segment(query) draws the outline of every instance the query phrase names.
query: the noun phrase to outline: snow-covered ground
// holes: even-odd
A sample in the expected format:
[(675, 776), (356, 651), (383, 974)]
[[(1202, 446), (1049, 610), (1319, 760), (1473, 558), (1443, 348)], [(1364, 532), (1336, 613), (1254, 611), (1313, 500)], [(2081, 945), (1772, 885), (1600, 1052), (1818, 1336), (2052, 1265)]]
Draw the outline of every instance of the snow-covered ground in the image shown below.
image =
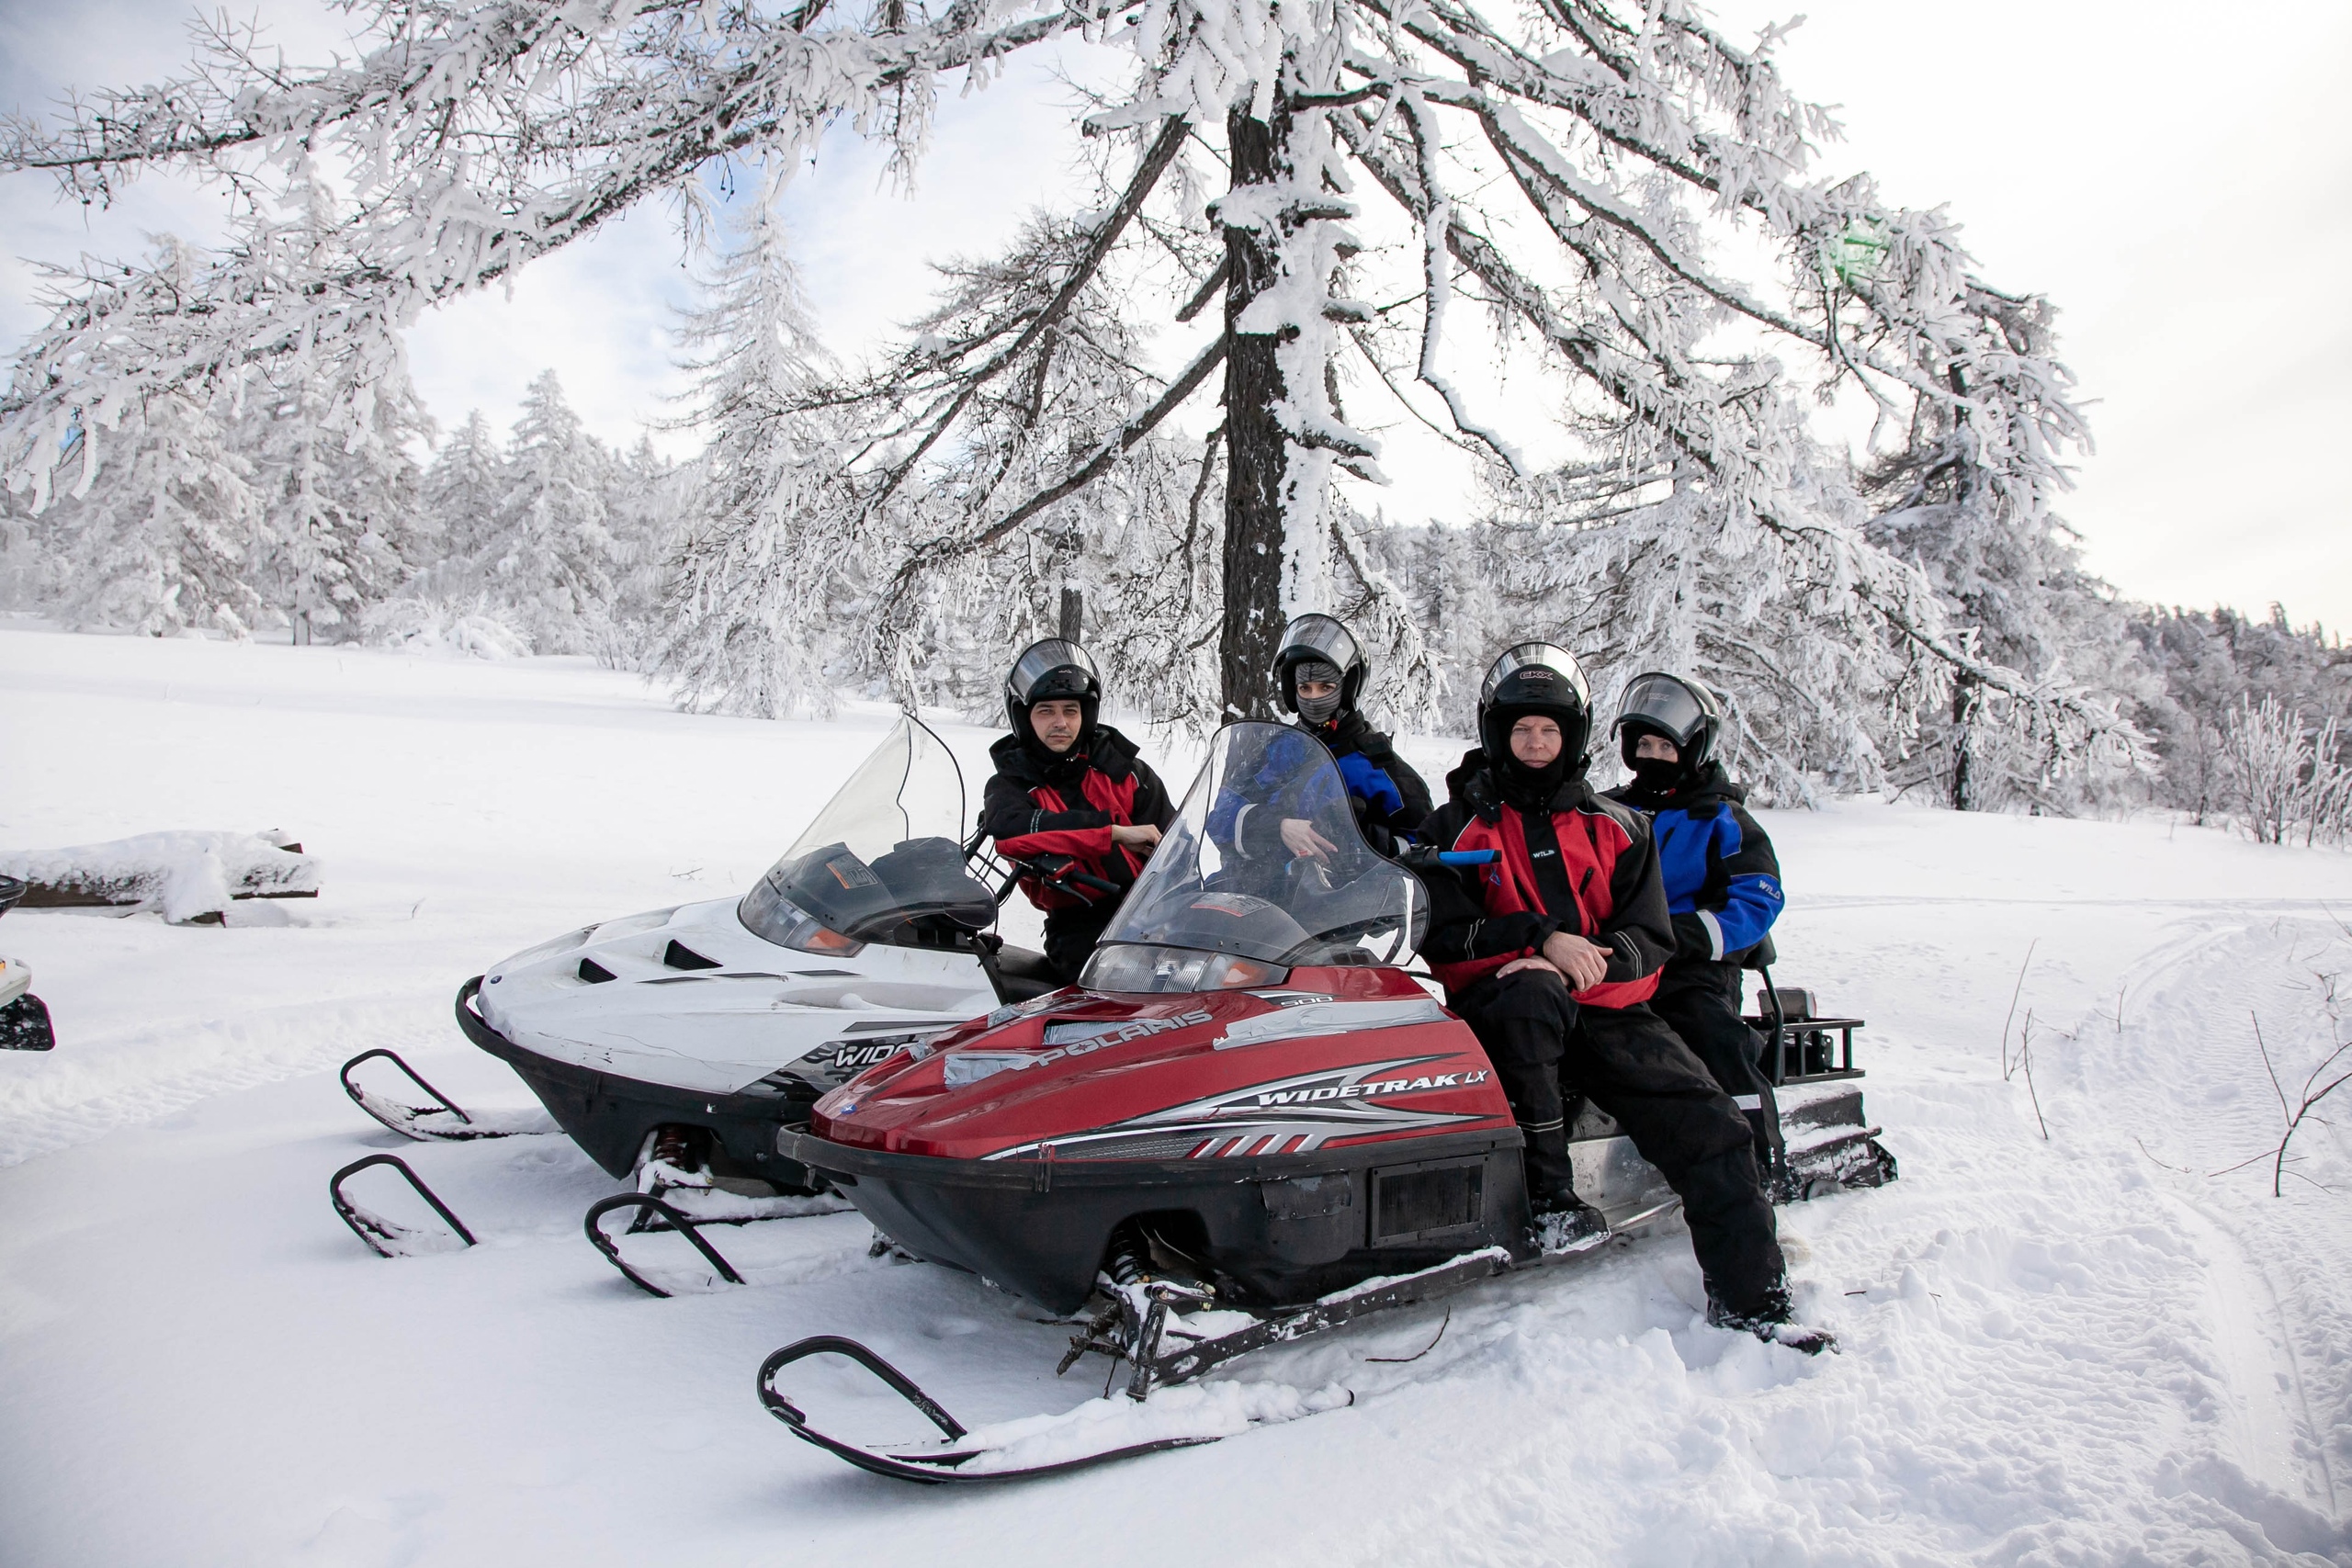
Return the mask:
[[(243, 907), (225, 930), (85, 911), (17, 911), (0, 923), (0, 948), (30, 961), (61, 1036), (52, 1055), (0, 1056), (0, 1558), (22, 1565), (780, 1562), (2352, 1563), (2352, 1136), (2307, 1122), (2278, 1198), (2267, 1163), (2211, 1176), (2278, 1143), (2280, 1110), (2255, 1042), (2256, 1020), (2290, 1098), (2333, 1028), (2324, 976), (2352, 971), (2352, 856), (2265, 849), (2191, 827), (1980, 818), (1862, 804), (1770, 817), (1792, 888), (1781, 976), (1865, 1017), (1869, 1107), (1904, 1166), (1898, 1184), (1783, 1213), (1805, 1312), (1840, 1333), (1847, 1353), (1814, 1361), (1694, 1325), (1698, 1278), (1679, 1232), (1228, 1368), (1230, 1381), (1351, 1392), (1352, 1405), (1215, 1444), (1027, 1485), (926, 1491), (865, 1476), (796, 1441), (754, 1403), (751, 1375), (766, 1350), (810, 1332), (850, 1331), (906, 1368), (969, 1424), (1071, 1407), (1102, 1386), (1050, 1371), (1066, 1331), (965, 1275), (871, 1260), (854, 1213), (766, 1224), (760, 1286), (659, 1302), (632, 1292), (581, 1237), (580, 1213), (616, 1185), (558, 1136), (464, 1145), (402, 1145), (349, 1105), (332, 1069), (367, 1046), (393, 1045), (461, 1101), (519, 1108), (528, 1094), (450, 1024), (453, 989), (495, 957), (588, 920), (746, 886), (889, 723), (878, 708), (822, 727), (682, 716), (635, 680), (561, 660), (489, 664), (335, 651), (62, 636), (0, 629), (0, 849), (40, 849), (164, 829), (291, 829), (324, 866), (317, 902)], [(483, 1237), (470, 1252), (385, 1261), (363, 1249), (325, 1204), (327, 1174), (377, 1149), (403, 1153)], [(2030, 1012), (2039, 1111), (2001, 1050), (2013, 990), (2012, 1055)], [(948, 732), (971, 771), (989, 734)]]

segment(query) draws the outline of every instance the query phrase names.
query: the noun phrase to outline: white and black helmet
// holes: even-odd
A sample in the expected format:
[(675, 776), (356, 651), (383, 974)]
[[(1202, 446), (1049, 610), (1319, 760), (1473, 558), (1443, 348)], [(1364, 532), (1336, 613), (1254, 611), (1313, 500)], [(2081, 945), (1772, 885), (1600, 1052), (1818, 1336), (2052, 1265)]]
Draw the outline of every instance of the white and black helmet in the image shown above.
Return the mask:
[(1074, 698), (1080, 702), (1086, 733), (1092, 732), (1102, 694), (1099, 671), (1089, 654), (1077, 642), (1057, 637), (1036, 641), (1018, 655), (1006, 680), (1006, 705), (1012, 728), (1025, 739), (1032, 734), (1028, 713), (1037, 701)]
[(1625, 688), (1613, 726), (1624, 761), (1631, 767), (1640, 733), (1648, 732), (1663, 737), (1676, 747), (1681, 767), (1693, 773), (1710, 760), (1722, 727), (1723, 709), (1714, 695), (1702, 684), (1661, 671), (1638, 674)]
[(1532, 640), (1511, 647), (1496, 659), (1482, 684), (1478, 705), (1479, 737), (1489, 759), (1498, 763), (1509, 757), (1509, 737), (1517, 719), (1535, 714), (1552, 717), (1559, 726), (1569, 774), (1581, 773), (1591, 729), (1589, 684), (1574, 656), (1556, 645)]
[[(1329, 722), (1334, 716), (1356, 707), (1368, 674), (1368, 662), (1356, 637), (1337, 618), (1317, 612), (1294, 617), (1285, 627), (1274, 664), (1276, 696), (1283, 708), (1317, 724)], [(1296, 688), (1300, 678), (1333, 680), (1340, 689), (1328, 705), (1317, 704), (1320, 712), (1307, 712), (1299, 700)]]

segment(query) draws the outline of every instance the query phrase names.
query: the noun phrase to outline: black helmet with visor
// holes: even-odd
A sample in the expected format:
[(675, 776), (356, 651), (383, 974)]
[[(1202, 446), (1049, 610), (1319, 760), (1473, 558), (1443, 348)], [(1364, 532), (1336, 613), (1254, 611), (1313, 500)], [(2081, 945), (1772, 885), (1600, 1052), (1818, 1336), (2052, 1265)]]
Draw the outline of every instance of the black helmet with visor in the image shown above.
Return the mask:
[(1563, 741), (1560, 760), (1542, 773), (1571, 777), (1581, 773), (1590, 736), (1590, 686), (1574, 656), (1555, 645), (1532, 640), (1510, 647), (1495, 660), (1482, 684), (1478, 706), (1479, 738), (1491, 765), (1509, 772), (1515, 763), (1508, 740), (1517, 720), (1532, 716), (1549, 716), (1560, 727)]
[(1710, 759), (1722, 724), (1722, 709), (1716, 698), (1702, 685), (1663, 671), (1650, 671), (1635, 676), (1623, 694), (1613, 727), (1618, 736), (1622, 758), (1629, 768), (1635, 768), (1637, 741), (1643, 733), (1657, 734), (1676, 747), (1679, 767), (1687, 774), (1695, 774)]
[(1036, 702), (1074, 698), (1080, 704), (1082, 719), (1081, 744), (1095, 728), (1102, 694), (1100, 673), (1090, 655), (1077, 642), (1057, 637), (1035, 642), (1016, 658), (1006, 682), (1006, 704), (1011, 724), (1025, 747), (1035, 743), (1029, 713)]
[[(1276, 696), (1284, 709), (1297, 714), (1310, 724), (1322, 725), (1356, 707), (1368, 674), (1368, 662), (1357, 639), (1340, 620), (1328, 615), (1311, 613), (1294, 617), (1284, 628), (1274, 668)], [(1301, 679), (1335, 682), (1339, 689), (1334, 697), (1302, 701), (1297, 689)]]

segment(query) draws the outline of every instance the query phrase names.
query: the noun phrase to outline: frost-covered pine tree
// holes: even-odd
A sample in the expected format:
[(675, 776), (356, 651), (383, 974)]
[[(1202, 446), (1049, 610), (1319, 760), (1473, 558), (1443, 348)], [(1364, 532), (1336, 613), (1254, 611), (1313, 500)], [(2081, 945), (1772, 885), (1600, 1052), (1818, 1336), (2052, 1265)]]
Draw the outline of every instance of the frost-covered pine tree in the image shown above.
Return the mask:
[[(506, 491), (503, 451), (492, 425), (480, 409), (473, 409), (437, 450), (422, 480), (421, 511), (435, 529), (445, 561), (466, 562), (487, 547), (494, 536), (497, 509)], [(435, 580), (433, 570), (426, 570), (427, 581)]]
[[(299, 70), (226, 33), (186, 79), (101, 97), (54, 132), (20, 129), (0, 146), (0, 167), (51, 169), (86, 200), (156, 161), (232, 174), (234, 191), (292, 188), (323, 149), (355, 173), (329, 226), (281, 245), (264, 209), (187, 288), (91, 268), (28, 351), (5, 407), (11, 479), (39, 496), (71, 411), (237, 376), (256, 360), (300, 352), (362, 389), (418, 310), (501, 277), (658, 192), (698, 201), (718, 165), (755, 157), (787, 171), (842, 121), (919, 161), (941, 82), (1074, 30), (1133, 50), (1134, 78), (1088, 114), (1115, 197), (1087, 188), (1027, 226), (1001, 256), (961, 262), (928, 328), (886, 367), (838, 495), (861, 572), (861, 661), (911, 695), (977, 592), (968, 576), (1030, 542), (1049, 560), (1084, 494), (1174, 455), (1162, 425), (1198, 394), (1219, 391), (1217, 666), (1224, 710), (1263, 712), (1272, 644), (1290, 610), (1402, 602), (1373, 576), (1361, 488), (1381, 483), (1380, 446), (1346, 400), (1388, 396), (1487, 455), (1497, 525), (1519, 531), (1514, 569), (1540, 578), (1581, 541), (1607, 592), (1554, 623), (1604, 631), (1627, 661), (1683, 662), (1727, 689), (1777, 767), (1883, 771), (1967, 681), (2001, 700), (1991, 713), (2062, 770), (2135, 737), (2063, 669), (2004, 666), (1951, 581), (1894, 545), (1882, 513), (1920, 505), (1866, 479), (1814, 430), (1815, 393), (1837, 389), (1883, 413), (1871, 457), (1925, 477), (1956, 544), (1996, 573), (2033, 557), (2082, 425), (2031, 299), (1978, 280), (1946, 217), (1889, 208), (1863, 177), (1831, 184), (1812, 174), (1829, 116), (1788, 94), (1772, 62), (1779, 30), (1736, 43), (1686, 1), (1546, 0), (1496, 18), (1448, 0), (1155, 0), (1140, 6), (990, 0), (769, 8), (745, 0), (581, 0), (562, 6), (359, 0), (354, 60)], [(1551, 389), (1511, 409), (1567, 410), (1566, 429), (1511, 412), (1473, 376), (1449, 313), (1466, 300), (1500, 331), (1502, 355)]]
[(601, 661), (617, 669), (650, 669), (668, 626), (662, 609), (682, 532), (689, 489), (688, 477), (654, 449), (650, 434), (641, 434), (635, 447), (609, 462), (606, 514), (614, 543), (613, 591), (604, 612), (596, 652)]
[(425, 559), (435, 532), (420, 505), (420, 473), (408, 444), (429, 435), (430, 422), (405, 382), (380, 389), (356, 431), (339, 432), (328, 416), (326, 393), (308, 378), (283, 390), (264, 380), (247, 391), (245, 412), (232, 434), (237, 449), (253, 466), (258, 518), (249, 580), (262, 599), (268, 626), (297, 643), (353, 638), (367, 610), (404, 587), (413, 559)]
[(507, 608), (539, 653), (597, 652), (606, 608), (613, 599), (619, 551), (608, 511), (612, 460), (567, 403), (556, 373), (543, 370), (528, 386), (503, 466), (505, 485), (491, 520), (491, 536), (472, 554), (474, 567), (496, 601)]
[[(261, 513), (250, 464), (231, 446), (226, 421), (188, 396), (164, 392), (98, 436), (117, 448), (110, 459), (89, 464), (87, 487), (71, 490), (29, 522), (30, 543), (48, 565), (41, 607), (72, 626), (126, 629), (159, 636), (198, 631), (247, 637), (264, 608), (249, 580)], [(95, 439), (84, 431), (74, 445)]]
[(694, 420), (710, 437), (689, 477), (688, 513), (667, 587), (668, 632), (656, 649), (658, 665), (677, 677), (686, 705), (777, 718), (799, 710), (830, 717), (834, 705), (828, 663), (842, 647), (832, 613), (842, 589), (841, 545), (813, 525), (846, 478), (854, 446), (841, 425), (807, 395), (830, 368), (815, 336), (784, 231), (765, 190), (741, 213), (699, 302), (682, 318), (677, 334), (685, 363), (697, 375)]

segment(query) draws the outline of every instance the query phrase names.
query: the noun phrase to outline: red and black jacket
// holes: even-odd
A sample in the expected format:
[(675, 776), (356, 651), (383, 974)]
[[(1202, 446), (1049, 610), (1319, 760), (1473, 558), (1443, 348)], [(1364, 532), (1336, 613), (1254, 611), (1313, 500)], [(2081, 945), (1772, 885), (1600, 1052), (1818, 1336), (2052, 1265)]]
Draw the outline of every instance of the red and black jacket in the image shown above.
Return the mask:
[[(1117, 729), (1098, 723), (1070, 753), (1045, 760), (1018, 735), (1005, 735), (990, 748), (997, 770), (986, 786), (979, 826), (1003, 854), (1019, 860), (1073, 861), (1077, 869), (1125, 889), (1132, 885), (1144, 859), (1112, 840), (1112, 827), (1142, 823), (1166, 829), (1175, 810), (1163, 784)], [(1117, 899), (1098, 892), (1089, 898), (1024, 874), (1020, 885), (1030, 900), (1052, 918), (1057, 912), (1084, 910), (1107, 918)]]
[(1442, 851), (1496, 851), (1498, 858), (1482, 866), (1439, 867), (1423, 874), (1433, 899), (1430, 926), (1420, 950), (1435, 976), (1454, 998), (1518, 957), (1538, 954), (1545, 938), (1559, 930), (1585, 937), (1611, 952), (1603, 981), (1576, 997), (1580, 1005), (1616, 1009), (1647, 1000), (1657, 988), (1657, 972), (1675, 950), (1676, 942), (1649, 825), (1640, 813), (1598, 795), (1581, 776), (1563, 782), (1544, 812), (1526, 812), (1503, 799), (1482, 751), (1472, 750), (1448, 777), (1450, 799), (1430, 817), (1417, 837)]

